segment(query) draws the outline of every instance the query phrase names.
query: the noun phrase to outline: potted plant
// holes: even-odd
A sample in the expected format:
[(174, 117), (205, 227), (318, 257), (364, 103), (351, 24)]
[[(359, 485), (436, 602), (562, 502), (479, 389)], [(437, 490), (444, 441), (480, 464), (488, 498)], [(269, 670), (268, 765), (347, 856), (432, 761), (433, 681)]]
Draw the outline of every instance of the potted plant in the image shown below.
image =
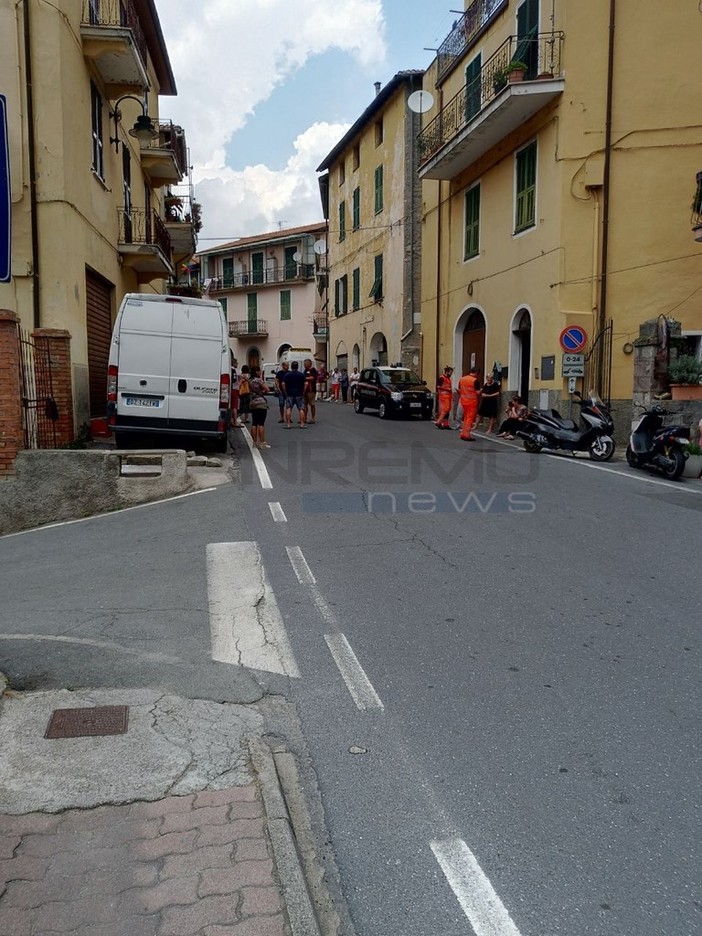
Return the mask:
[(510, 83), (518, 82), (523, 80), (526, 72), (528, 69), (528, 65), (522, 61), (516, 60), (512, 60), (507, 67), (507, 76)]
[(492, 79), (494, 92), (496, 94), (500, 92), (508, 83), (508, 73), (506, 68), (498, 68), (494, 70)]
[(688, 456), (686, 460), (683, 473), (683, 477), (695, 479), (702, 477), (702, 447), (696, 442), (690, 441), (687, 446), (687, 452)]
[(668, 370), (668, 376), (672, 398), (674, 400), (702, 400), (702, 360), (694, 355), (684, 354), (671, 361)]

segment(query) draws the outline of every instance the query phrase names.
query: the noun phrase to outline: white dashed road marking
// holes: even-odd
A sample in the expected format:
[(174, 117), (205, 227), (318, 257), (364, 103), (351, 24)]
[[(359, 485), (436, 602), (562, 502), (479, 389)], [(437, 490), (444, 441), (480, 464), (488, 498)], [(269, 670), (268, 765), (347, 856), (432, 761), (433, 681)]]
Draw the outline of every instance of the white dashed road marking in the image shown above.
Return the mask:
[(257, 472), (261, 486), (265, 490), (271, 490), (273, 486), (270, 476), (266, 468), (261, 452), (254, 446), (252, 438), (246, 427), (241, 427), (241, 431), (250, 450), (255, 468)]
[(305, 559), (300, 547), (286, 547), (286, 551), (294, 571), (300, 583), (300, 584), (306, 584), (314, 585), (316, 580), (310, 568)]
[(458, 838), (431, 842), (430, 846), (473, 929), (475, 936), (520, 936), (520, 933), (476, 859), (464, 841)]
[(269, 508), (272, 516), (275, 522), (280, 522), (284, 523), (287, 522), (287, 518), (283, 509), (279, 502), (269, 502)]
[(361, 710), (376, 709), (383, 709), (384, 706), (356, 657), (344, 634), (336, 634), (332, 635), (323, 635), (337, 666), (357, 707)]

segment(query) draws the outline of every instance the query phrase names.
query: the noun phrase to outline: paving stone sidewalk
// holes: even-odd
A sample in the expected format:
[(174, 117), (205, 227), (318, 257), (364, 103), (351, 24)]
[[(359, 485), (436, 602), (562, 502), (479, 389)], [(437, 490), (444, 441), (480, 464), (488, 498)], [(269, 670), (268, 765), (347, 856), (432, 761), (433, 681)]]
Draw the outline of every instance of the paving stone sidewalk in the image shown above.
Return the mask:
[(282, 892), (265, 827), (264, 807), (255, 783), (228, 789), (167, 797), (156, 801), (68, 810), (54, 814), (0, 815), (0, 935), (5, 936), (233, 936), (288, 936), (291, 932), (283, 905)]

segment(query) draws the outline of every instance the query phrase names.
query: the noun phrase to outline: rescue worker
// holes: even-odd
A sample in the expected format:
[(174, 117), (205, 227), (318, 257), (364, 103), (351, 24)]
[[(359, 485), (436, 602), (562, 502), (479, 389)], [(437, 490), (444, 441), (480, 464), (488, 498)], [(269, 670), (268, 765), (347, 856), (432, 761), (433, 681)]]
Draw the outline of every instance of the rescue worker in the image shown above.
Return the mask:
[(451, 413), (453, 401), (453, 390), (452, 381), (453, 367), (445, 366), (443, 374), (438, 379), (436, 388), (437, 394), (437, 418), (435, 422), (435, 426), (440, 429), (450, 429), (449, 418)]
[(460, 402), (463, 412), (463, 420), (460, 438), (465, 441), (475, 441), (476, 437), (470, 433), (475, 422), (481, 396), (480, 383), (478, 376), (477, 368), (471, 367), (469, 373), (459, 379), (458, 390)]

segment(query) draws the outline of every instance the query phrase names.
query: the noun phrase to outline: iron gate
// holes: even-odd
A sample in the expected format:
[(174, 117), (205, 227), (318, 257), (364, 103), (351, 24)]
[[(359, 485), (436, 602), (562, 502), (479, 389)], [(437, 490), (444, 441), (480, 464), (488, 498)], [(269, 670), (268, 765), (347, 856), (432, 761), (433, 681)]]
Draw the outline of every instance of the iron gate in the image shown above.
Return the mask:
[(605, 326), (593, 339), (585, 354), (585, 366), (583, 382), (583, 391), (585, 395), (593, 388), (608, 407), (611, 403), (611, 378), (613, 322), (611, 318)]
[(18, 326), (18, 332), (20, 367), (20, 387), (23, 416), (24, 438), (25, 449), (56, 448), (56, 422), (59, 416), (53, 393), (50, 347), (50, 339), (43, 337), (34, 337)]

